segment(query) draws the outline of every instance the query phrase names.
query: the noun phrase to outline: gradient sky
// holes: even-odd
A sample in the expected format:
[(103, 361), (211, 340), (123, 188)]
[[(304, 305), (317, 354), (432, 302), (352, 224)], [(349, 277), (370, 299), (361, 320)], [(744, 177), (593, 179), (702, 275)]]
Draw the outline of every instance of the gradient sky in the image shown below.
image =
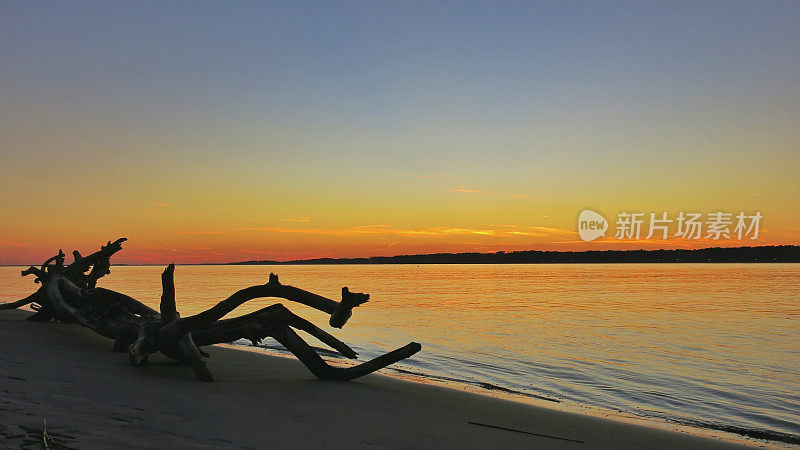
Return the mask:
[[(0, 264), (39, 263), (61, 248), (89, 253), (103, 242), (124, 236), (130, 239), (116, 263), (178, 263), (384, 255), (449, 251), (703, 247), (711, 245), (800, 244), (800, 2), (610, 2), (65, 2), (6, 1), (0, 4)], [(615, 241), (612, 236), (584, 244), (577, 236), (577, 216), (586, 207), (601, 212), (613, 223), (620, 211), (762, 212), (759, 240)]]

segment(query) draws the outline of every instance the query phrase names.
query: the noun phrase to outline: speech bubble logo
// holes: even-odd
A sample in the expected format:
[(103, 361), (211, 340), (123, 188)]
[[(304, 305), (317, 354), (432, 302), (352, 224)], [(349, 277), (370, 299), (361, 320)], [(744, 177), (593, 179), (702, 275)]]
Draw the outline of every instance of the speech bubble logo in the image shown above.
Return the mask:
[(584, 241), (591, 241), (605, 235), (605, 233), (608, 228), (608, 222), (602, 215), (592, 210), (587, 209), (580, 212), (578, 223), (578, 230), (580, 238)]

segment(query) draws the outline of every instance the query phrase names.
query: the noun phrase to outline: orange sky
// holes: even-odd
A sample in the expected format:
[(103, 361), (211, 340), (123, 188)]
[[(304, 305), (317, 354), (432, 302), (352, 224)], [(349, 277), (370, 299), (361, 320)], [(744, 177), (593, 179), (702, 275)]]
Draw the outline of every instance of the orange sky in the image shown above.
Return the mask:
[[(163, 264), (473, 251), (574, 250), (800, 244), (800, 180), (800, 40), (797, 3), (697, 5), (690, 11), (677, 5), (585, 5), (573, 8), (537, 3), (512, 6), (430, 4), (421, 11), (404, 4), (365, 4), (347, 11), (329, 5), (249, 4), (238, 7), (107, 3), (88, 9), (67, 3), (41, 4), (15, 2), (0, 4), (0, 56), (4, 69), (0, 75), (0, 210), (0, 264), (38, 264), (62, 248), (87, 253), (120, 236), (130, 239), (114, 262)], [(621, 212), (762, 213), (758, 240), (613, 240), (615, 218)], [(577, 238), (577, 215), (586, 208), (601, 212), (612, 224), (605, 238), (586, 243)]]

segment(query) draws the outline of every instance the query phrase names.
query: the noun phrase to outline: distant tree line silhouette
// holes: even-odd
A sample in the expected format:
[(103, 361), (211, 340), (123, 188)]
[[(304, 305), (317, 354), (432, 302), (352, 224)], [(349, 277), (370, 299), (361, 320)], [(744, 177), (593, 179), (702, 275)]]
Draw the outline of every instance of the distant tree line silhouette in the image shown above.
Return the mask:
[(538, 264), (587, 263), (800, 263), (800, 246), (785, 245), (778, 246), (738, 247), (693, 249), (624, 250), (586, 251), (524, 251), (485, 253), (443, 253), (414, 255), (380, 256), (356, 258), (322, 258), (288, 261), (256, 260), (228, 263), (234, 265), (276, 265), (329, 264), (504, 264), (515, 263)]

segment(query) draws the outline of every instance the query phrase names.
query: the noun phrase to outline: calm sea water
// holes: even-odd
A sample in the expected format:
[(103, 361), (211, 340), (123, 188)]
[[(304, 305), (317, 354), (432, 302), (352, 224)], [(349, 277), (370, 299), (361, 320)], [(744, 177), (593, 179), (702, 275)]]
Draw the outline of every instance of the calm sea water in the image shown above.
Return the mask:
[[(297, 313), (322, 326), (353, 347), (365, 360), (414, 340), (422, 344), (423, 352), (393, 367), (435, 379), (454, 380), (476, 386), (504, 388), (526, 395), (711, 428), (733, 430), (791, 442), (800, 436), (800, 265), (705, 264), (701, 265), (421, 265), (275, 266), (178, 266), (175, 274), (179, 309), (184, 316), (205, 309), (241, 288), (266, 282), (270, 270), (278, 274), (281, 281), (338, 300), (343, 285), (354, 291), (371, 293), (371, 302), (357, 309), (344, 330), (327, 329), (327, 315), (304, 306), (281, 301)], [(158, 308), (161, 267), (112, 267), (112, 274), (101, 280), (101, 286), (120, 291)], [(35, 288), (29, 279), (18, 279), (18, 268), (0, 268), (7, 302), (28, 294)], [(253, 300), (236, 311), (237, 316), (279, 301), (274, 299)], [(279, 348), (275, 341), (267, 341), (265, 347)]]

